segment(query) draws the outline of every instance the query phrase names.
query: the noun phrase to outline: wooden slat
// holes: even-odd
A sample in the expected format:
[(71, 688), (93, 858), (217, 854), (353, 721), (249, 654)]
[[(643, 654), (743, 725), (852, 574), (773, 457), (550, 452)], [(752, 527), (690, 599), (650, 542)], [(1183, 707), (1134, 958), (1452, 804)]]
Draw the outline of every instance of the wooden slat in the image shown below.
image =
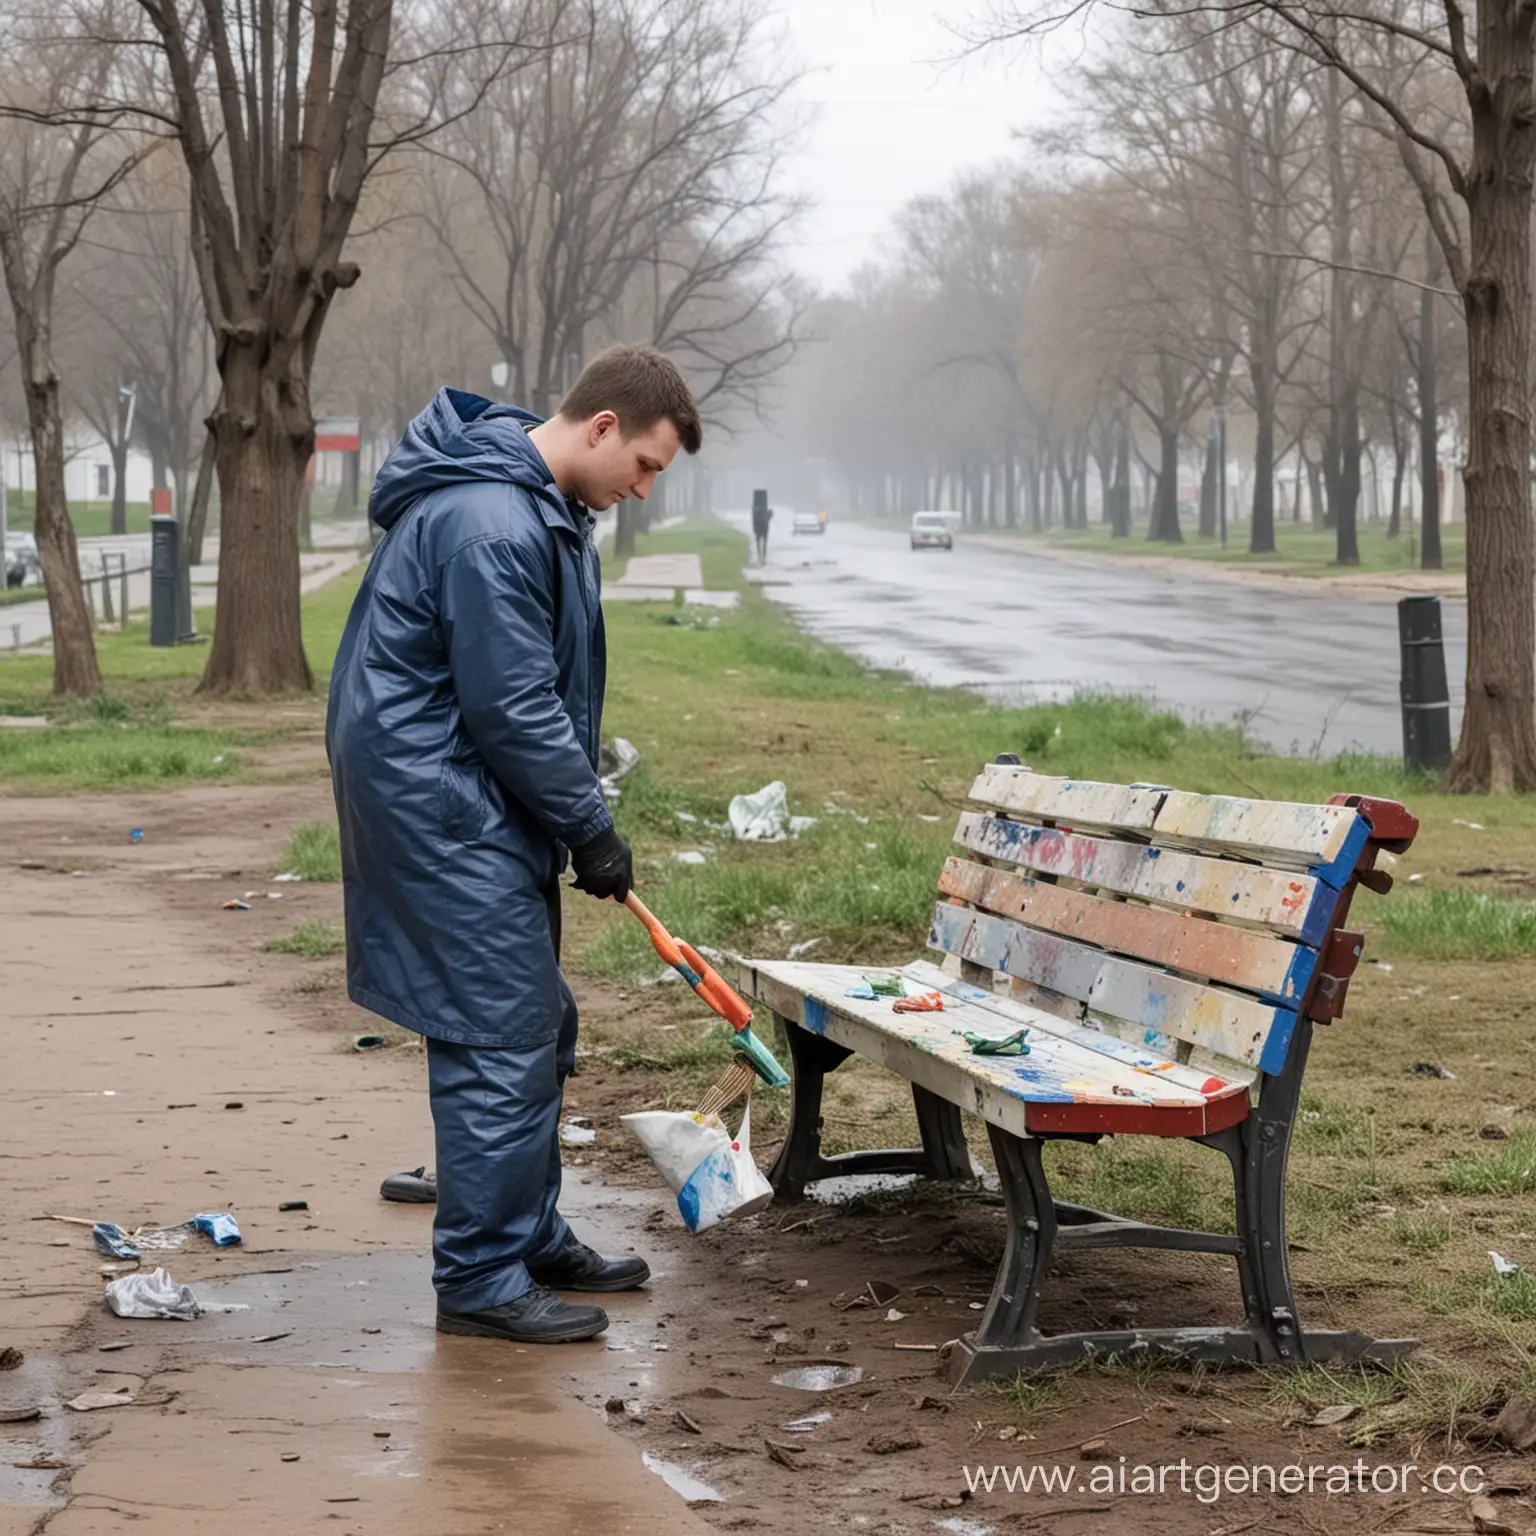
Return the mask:
[(1342, 886), (1352, 872), (1370, 836), (1370, 824), (1353, 808), (1340, 805), (1295, 804), (1169, 791), (1155, 819), (1154, 836), (1158, 841), (1175, 841), (1258, 860), (1280, 862), (1310, 871), (1331, 886)]
[(1207, 914), (1248, 928), (1268, 930), (1316, 947), (1326, 935), (1339, 899), (1337, 891), (1309, 874), (1278, 870), (1180, 851), (1106, 839), (966, 811), (959, 818), (954, 841), (977, 853), (1037, 872), (1173, 908)]
[[(930, 961), (919, 960), (902, 967), (900, 972), (916, 985), (941, 992), (993, 1014), (1001, 1021), (999, 1032), (1005, 1034), (1026, 1026), (1035, 1034), (1045, 1034), (1106, 1055), (1136, 1071), (1155, 1075), (1161, 1080), (1204, 1094), (1211, 1079), (1225, 1075), (1212, 1064), (1193, 1066), (1173, 1061), (1170, 1055), (1148, 1050), (1142, 1045), (1109, 1034), (1079, 1019), (1068, 1019), (948, 974)], [(1251, 1070), (1233, 1062), (1227, 1064), (1229, 1081), (1247, 1084), (1254, 1080)]]
[[(741, 988), (780, 1014), (1018, 1135), (1040, 1130), (1132, 1132), (1184, 1136), (1202, 1134), (1243, 1118), (1249, 1105), (1243, 1084), (1224, 1081), (1211, 1092), (1123, 1060), (1129, 1049), (1090, 1032), (1086, 1044), (1053, 1035), (1063, 1022), (1011, 1004), (1008, 1019), (964, 995), (965, 985), (946, 977), (946, 1007), (942, 1013), (896, 1015), (887, 999), (864, 1000), (846, 997), (847, 987), (861, 978), (862, 968), (789, 962), (759, 962), (742, 967)], [(959, 1032), (1002, 1033), (1021, 1026), (1031, 1028), (1031, 1053), (1023, 1057), (985, 1057), (972, 1054)], [(907, 967), (914, 980), (926, 983), (931, 967)]]
[(1220, 987), (1204, 985), (967, 907), (941, 903), (936, 906), (928, 946), (1037, 983), (1076, 999), (1098, 1012), (1128, 1021), (1155, 1035), (1170, 1036), (1273, 1073), (1281, 1068), (1296, 1013)]
[(939, 891), (1027, 925), (1114, 952), (1260, 994), (1270, 1000), (1294, 1005), (1301, 1001), (1317, 963), (1316, 952), (1285, 940), (1164, 909), (1103, 898), (1061, 885), (1050, 884), (973, 861), (949, 858), (940, 877)]
[(976, 779), (969, 798), (1016, 814), (1044, 820), (1063, 821), (1074, 826), (1149, 833), (1167, 791), (1162, 789), (1099, 783), (1038, 775), (1026, 769), (1009, 765), (988, 765)]

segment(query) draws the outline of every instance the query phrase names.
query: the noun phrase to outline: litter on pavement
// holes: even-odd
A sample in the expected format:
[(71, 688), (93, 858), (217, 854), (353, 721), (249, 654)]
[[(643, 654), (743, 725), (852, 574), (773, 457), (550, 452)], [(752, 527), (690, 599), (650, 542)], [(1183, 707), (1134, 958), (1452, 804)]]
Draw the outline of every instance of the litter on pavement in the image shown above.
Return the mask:
[(128, 1318), (195, 1320), (204, 1310), (190, 1286), (176, 1283), (166, 1269), (158, 1268), (148, 1273), (141, 1272), (115, 1279), (105, 1287), (105, 1301), (117, 1316)]
[(228, 1213), (199, 1213), (192, 1218), (191, 1226), (208, 1236), (217, 1247), (237, 1246), (242, 1240), (238, 1226), (234, 1218)]
[(115, 1259), (137, 1261), (140, 1257), (140, 1251), (129, 1234), (116, 1224), (108, 1222), (95, 1222), (92, 1227), (92, 1234), (95, 1245), (100, 1251)]

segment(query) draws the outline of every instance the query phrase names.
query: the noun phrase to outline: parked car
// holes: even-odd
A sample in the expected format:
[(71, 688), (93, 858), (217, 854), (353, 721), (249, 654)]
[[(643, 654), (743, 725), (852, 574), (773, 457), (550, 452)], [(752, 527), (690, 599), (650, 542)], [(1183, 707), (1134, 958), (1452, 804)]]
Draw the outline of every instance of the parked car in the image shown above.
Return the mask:
[(34, 536), (28, 533), (8, 532), (5, 539), (5, 586), (13, 588), (23, 586), (31, 576), (41, 581), (41, 567)]
[(822, 534), (825, 530), (825, 525), (817, 512), (796, 512), (792, 514), (791, 530), (793, 534)]
[(953, 536), (947, 514), (935, 511), (925, 511), (913, 514), (910, 531), (910, 545), (913, 550), (924, 548), (938, 548), (949, 550), (953, 549)]

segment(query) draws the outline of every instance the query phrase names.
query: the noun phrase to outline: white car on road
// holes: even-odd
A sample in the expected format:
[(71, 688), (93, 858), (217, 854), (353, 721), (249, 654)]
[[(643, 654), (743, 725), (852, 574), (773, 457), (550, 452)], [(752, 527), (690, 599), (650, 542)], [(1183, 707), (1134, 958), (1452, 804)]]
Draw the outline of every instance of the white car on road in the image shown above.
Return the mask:
[(920, 511), (912, 516), (910, 531), (910, 547), (914, 550), (931, 547), (950, 550), (954, 547), (950, 515), (939, 511)]

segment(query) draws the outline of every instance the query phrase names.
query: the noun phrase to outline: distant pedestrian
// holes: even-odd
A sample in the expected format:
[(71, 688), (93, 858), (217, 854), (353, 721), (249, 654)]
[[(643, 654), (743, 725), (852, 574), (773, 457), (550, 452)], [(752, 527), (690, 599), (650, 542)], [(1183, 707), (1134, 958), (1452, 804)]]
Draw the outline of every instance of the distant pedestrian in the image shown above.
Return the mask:
[(768, 492), (760, 489), (753, 492), (752, 523), (758, 566), (766, 565), (767, 545), (769, 529), (773, 513), (768, 504)]
[(424, 1036), (436, 1145), (436, 1183), (415, 1173), (404, 1197), (436, 1204), (434, 1247), (438, 1330), (536, 1343), (588, 1338), (608, 1325), (602, 1307), (567, 1303), (552, 1291), (613, 1292), (644, 1284), (650, 1269), (639, 1256), (606, 1258), (578, 1241), (559, 1211), (561, 1090), (576, 1055), (577, 1005), (558, 964), (562, 872), (569, 856), (579, 891), (623, 902), (633, 881), (631, 852), (615, 828), (597, 774), (606, 655), (592, 514), (630, 496), (644, 498), (678, 451), (697, 452), (702, 434), (696, 404), (675, 365), (650, 347), (616, 347), (595, 358), (551, 419), (444, 388), (390, 453), (370, 494), (369, 516), (386, 530), (355, 599), (333, 672), (326, 739), (340, 824), (349, 994), (356, 1003)]

